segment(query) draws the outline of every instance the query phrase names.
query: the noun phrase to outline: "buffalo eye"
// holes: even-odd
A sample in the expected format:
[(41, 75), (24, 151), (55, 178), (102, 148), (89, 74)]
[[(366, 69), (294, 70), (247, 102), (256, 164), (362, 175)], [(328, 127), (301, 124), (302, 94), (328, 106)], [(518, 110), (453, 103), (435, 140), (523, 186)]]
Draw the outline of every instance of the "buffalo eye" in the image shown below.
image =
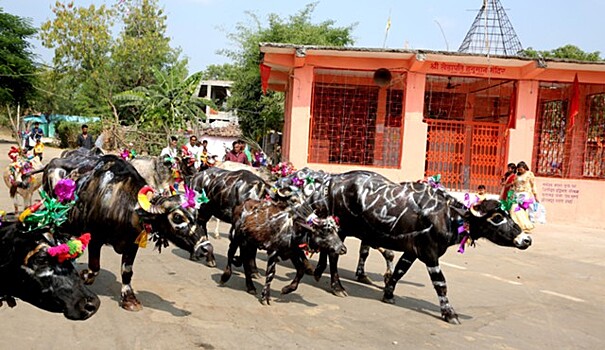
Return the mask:
[(185, 218), (180, 214), (177, 213), (173, 215), (172, 220), (175, 224), (180, 224), (184, 222), (185, 220)]
[(504, 216), (501, 214), (497, 213), (493, 215), (487, 220), (492, 224), (496, 226), (506, 222), (506, 220)]

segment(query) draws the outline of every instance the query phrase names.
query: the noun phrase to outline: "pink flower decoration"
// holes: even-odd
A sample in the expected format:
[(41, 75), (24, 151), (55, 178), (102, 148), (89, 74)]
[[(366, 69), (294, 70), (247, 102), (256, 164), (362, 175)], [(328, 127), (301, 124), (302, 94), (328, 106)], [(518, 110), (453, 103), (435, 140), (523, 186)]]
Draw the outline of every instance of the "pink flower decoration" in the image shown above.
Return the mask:
[(67, 201), (71, 201), (75, 199), (75, 194), (76, 184), (74, 180), (67, 178), (59, 180), (54, 189), (55, 194), (58, 200), (63, 203)]

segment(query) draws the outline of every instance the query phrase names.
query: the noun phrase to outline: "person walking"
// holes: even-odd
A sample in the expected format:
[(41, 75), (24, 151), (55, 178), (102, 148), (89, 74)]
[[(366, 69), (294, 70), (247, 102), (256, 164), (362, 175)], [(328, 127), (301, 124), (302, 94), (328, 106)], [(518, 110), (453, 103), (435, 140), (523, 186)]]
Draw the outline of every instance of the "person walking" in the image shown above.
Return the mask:
[(78, 147), (82, 147), (88, 149), (92, 149), (94, 145), (94, 140), (93, 136), (88, 133), (88, 125), (85, 124), (81, 126), (82, 132), (79, 136), (78, 135), (77, 142)]
[(36, 139), (36, 143), (33, 148), (34, 156), (39, 158), (40, 161), (44, 160), (43, 159), (44, 145), (41, 140), (41, 137), (37, 137)]

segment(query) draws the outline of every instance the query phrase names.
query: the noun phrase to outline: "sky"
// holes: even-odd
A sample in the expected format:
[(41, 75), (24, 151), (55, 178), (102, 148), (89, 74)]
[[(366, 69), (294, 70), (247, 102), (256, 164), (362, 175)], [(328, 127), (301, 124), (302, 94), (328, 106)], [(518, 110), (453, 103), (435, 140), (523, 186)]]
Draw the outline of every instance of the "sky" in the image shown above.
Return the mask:
[[(483, 0), (424, 0), (420, 1), (398, 0), (320, 0), (312, 17), (314, 24), (329, 19), (335, 21), (337, 26), (356, 24), (353, 34), (356, 47), (383, 48), (386, 24), (390, 14), (391, 25), (386, 42), (386, 48), (400, 48), (456, 51), (462, 42), (481, 6)], [(165, 9), (167, 16), (167, 34), (171, 39), (171, 46), (181, 48), (184, 55), (188, 57), (190, 72), (203, 70), (207, 65), (229, 63), (229, 59), (216, 52), (223, 48), (235, 48), (225, 34), (235, 32), (236, 23), (252, 23), (246, 12), (255, 13), (266, 24), (267, 14), (276, 13), (284, 17), (295, 14), (311, 1), (285, 0), (159, 0), (160, 5)], [(605, 0), (500, 0), (524, 48), (531, 47), (538, 50), (550, 50), (568, 44), (572, 44), (587, 52), (601, 51), (601, 57), (605, 57), (605, 27), (602, 22), (605, 11)], [(53, 18), (51, 6), (56, 0), (0, 0), (0, 6), (8, 13), (32, 19), (34, 26), (39, 27), (45, 20)], [(48, 63), (52, 61), (53, 52), (43, 47), (38, 40), (33, 40), (34, 50), (40, 62)], [(91, 3), (113, 5), (120, 0), (73, 0), (76, 6), (87, 6)]]

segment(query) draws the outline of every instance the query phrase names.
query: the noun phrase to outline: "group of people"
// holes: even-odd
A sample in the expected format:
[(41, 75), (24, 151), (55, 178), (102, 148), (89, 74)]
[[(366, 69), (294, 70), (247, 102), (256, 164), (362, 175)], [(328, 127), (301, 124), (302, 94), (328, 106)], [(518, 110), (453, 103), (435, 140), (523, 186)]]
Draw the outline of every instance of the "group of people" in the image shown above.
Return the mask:
[(534, 203), (539, 203), (535, 180), (535, 175), (530, 170), (527, 164), (523, 160), (517, 164), (511, 163), (507, 164), (507, 171), (504, 175), (501, 182), (502, 190), (500, 197), (501, 201), (513, 200), (516, 204), (510, 211), (511, 216), (516, 223), (520, 226), (523, 231), (529, 232), (535, 228), (534, 223), (530, 220), (529, 211)]
[[(196, 135), (191, 135), (188, 143), (179, 148), (178, 143), (178, 138), (175, 136), (171, 136), (169, 145), (163, 149), (160, 154), (160, 157), (167, 158), (174, 158), (179, 156), (193, 160), (195, 169), (204, 170), (214, 165), (217, 161), (218, 155), (211, 155), (208, 150), (208, 141), (206, 140), (199, 141)], [(227, 152), (223, 160), (241, 163), (249, 165), (251, 164), (248, 158), (244, 152), (245, 144), (243, 141), (237, 140), (232, 143), (232, 149)]]

